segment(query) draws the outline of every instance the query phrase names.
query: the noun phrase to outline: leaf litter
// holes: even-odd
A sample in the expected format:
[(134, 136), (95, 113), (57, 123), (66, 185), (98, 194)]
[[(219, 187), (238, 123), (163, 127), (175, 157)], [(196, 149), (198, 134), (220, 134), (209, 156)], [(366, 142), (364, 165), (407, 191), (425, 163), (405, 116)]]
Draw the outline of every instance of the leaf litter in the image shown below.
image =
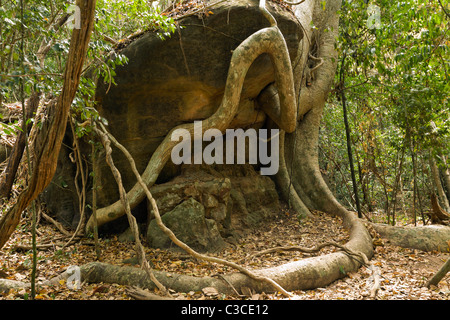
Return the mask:
[[(251, 270), (270, 267), (318, 255), (322, 255), (339, 250), (333, 247), (327, 247), (315, 254), (296, 251), (277, 252), (261, 255), (254, 255), (266, 249), (282, 246), (294, 246), (313, 247), (321, 243), (332, 241), (343, 244), (348, 240), (348, 233), (344, 228), (340, 218), (315, 211), (316, 220), (306, 219), (300, 220), (288, 210), (283, 209), (274, 220), (265, 222), (263, 226), (232, 243), (226, 248), (212, 255), (238, 263)], [(450, 253), (428, 252), (391, 246), (387, 240), (377, 241), (371, 262), (381, 269), (381, 284), (376, 299), (381, 300), (448, 300), (450, 296), (450, 274), (443, 278), (438, 285), (427, 289), (424, 285), (427, 281), (449, 257)], [(96, 261), (96, 255), (92, 239), (83, 238), (79, 241), (62, 249), (56, 245), (43, 250), (38, 250), (37, 269), (37, 281), (48, 280), (62, 273), (70, 266)], [(368, 299), (371, 285), (370, 270), (362, 266), (357, 272), (347, 273), (344, 278), (338, 280), (325, 287), (311, 290), (300, 290), (293, 292), (296, 298), (308, 300), (361, 300)], [(235, 272), (228, 267), (221, 265), (199, 261), (179, 251), (146, 248), (147, 258), (155, 270), (162, 270), (174, 275), (183, 274), (201, 277)], [(126, 300), (134, 299), (127, 293), (127, 287), (119, 284), (93, 283), (82, 283), (80, 288), (69, 288), (63, 279), (56, 286), (43, 286), (36, 294), (36, 299), (45, 300)], [(0, 278), (29, 282), (32, 264), (32, 250), (15, 249), (22, 245), (31, 243), (31, 238), (28, 221), (23, 221), (0, 254)], [(99, 239), (102, 262), (118, 265), (137, 265), (133, 242), (121, 242), (116, 235)], [(280, 300), (284, 298), (280, 293), (256, 293), (249, 289), (242, 294), (225, 295), (208, 286), (198, 293), (193, 291), (185, 293), (170, 291), (174, 297), (199, 300), (232, 299)], [(13, 289), (0, 294), (0, 300), (30, 299), (30, 289)], [(52, 225), (41, 223), (38, 228), (40, 238), (60, 236), (58, 230)]]

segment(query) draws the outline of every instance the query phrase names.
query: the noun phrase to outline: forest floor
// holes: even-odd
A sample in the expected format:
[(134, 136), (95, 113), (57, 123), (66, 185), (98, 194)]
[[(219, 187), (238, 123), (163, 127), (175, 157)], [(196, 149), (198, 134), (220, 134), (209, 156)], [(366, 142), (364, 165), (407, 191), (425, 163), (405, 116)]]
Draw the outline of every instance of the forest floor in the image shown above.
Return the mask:
[[(294, 245), (309, 247), (328, 241), (345, 243), (348, 235), (339, 218), (333, 217), (317, 212), (315, 221), (308, 219), (299, 222), (296, 216), (284, 210), (276, 218), (215, 255), (239, 263), (249, 269), (265, 268), (314, 255), (297, 252), (280, 252), (251, 257), (256, 253), (272, 247)], [(377, 243), (372, 263), (381, 269), (381, 287), (375, 299), (382, 300), (450, 300), (450, 274), (443, 278), (437, 287), (427, 288), (423, 286), (426, 282), (449, 257), (450, 253), (428, 252), (402, 248), (390, 245), (388, 241), (384, 240)], [(64, 271), (71, 265), (80, 265), (97, 260), (92, 239), (83, 239), (63, 249), (57, 246), (38, 251), (37, 273), (37, 281), (51, 279)], [(294, 292), (297, 299), (314, 300), (362, 300), (369, 299), (368, 292), (370, 288), (370, 270), (362, 266), (356, 273), (350, 273), (326, 287), (312, 290), (302, 290)], [(0, 278), (4, 278), (26, 282), (30, 279), (32, 255), (31, 250), (18, 248), (30, 244), (29, 222), (25, 221), (20, 226), (8, 243), (0, 253)], [(79, 290), (69, 289), (63, 280), (59, 285), (42, 287), (37, 292), (36, 299), (51, 300), (122, 300), (133, 299), (127, 291), (127, 287), (122, 285), (102, 283), (83, 284)], [(189, 256), (171, 251), (147, 248), (147, 257), (155, 269), (198, 276), (211, 275), (229, 272), (224, 266), (198, 261)], [(134, 260), (134, 244), (121, 242), (115, 236), (100, 239), (101, 257), (100, 261), (117, 265), (123, 265)], [(222, 294), (205, 290), (205, 292), (172, 293), (175, 297), (194, 300), (217, 299), (234, 299), (279, 300), (285, 298), (279, 294), (248, 292), (244, 295), (226, 296)], [(0, 300), (16, 300), (30, 298), (30, 289), (12, 289), (8, 292), (0, 293)], [(46, 239), (53, 239), (60, 235), (54, 226), (41, 223), (39, 227), (38, 243)], [(336, 250), (331, 247), (320, 250), (319, 254), (325, 254)]]

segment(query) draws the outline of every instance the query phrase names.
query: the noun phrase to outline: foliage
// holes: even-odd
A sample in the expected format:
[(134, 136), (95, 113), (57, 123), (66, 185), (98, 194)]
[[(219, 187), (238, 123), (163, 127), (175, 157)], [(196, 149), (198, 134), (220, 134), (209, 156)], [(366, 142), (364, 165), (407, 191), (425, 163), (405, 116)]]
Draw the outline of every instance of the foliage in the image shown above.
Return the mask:
[[(23, 2), (23, 26), (21, 20), (20, 0), (0, 2), (0, 102), (8, 102), (21, 101), (19, 96), (21, 79), (24, 80), (25, 97), (29, 96), (32, 91), (39, 91), (45, 94), (57, 95), (61, 89), (66, 56), (69, 49), (71, 30), (66, 23), (59, 27), (58, 22), (73, 13), (70, 8), (71, 3), (63, 0), (52, 0), (40, 1), (32, 0)], [(95, 31), (91, 39), (85, 70), (77, 96), (74, 102), (74, 112), (81, 117), (81, 122), (92, 117), (98, 117), (93, 104), (93, 96), (95, 89), (95, 78), (98, 77), (110, 85), (114, 85), (115, 68), (126, 63), (128, 59), (120, 54), (115, 54), (108, 58), (109, 54), (114, 52), (114, 45), (121, 42), (121, 39), (137, 31), (150, 30), (158, 31), (161, 38), (167, 37), (176, 30), (174, 20), (161, 15), (158, 7), (149, 5), (147, 1), (141, 0), (130, 1), (120, 0), (109, 1), (97, 0)], [(41, 62), (38, 51), (47, 45), (51, 48), (45, 55), (45, 59)], [(21, 58), (22, 48), (23, 44), (23, 58)], [(24, 40), (22, 45), (22, 31)]]
[[(388, 213), (398, 197), (408, 200), (405, 209), (411, 211), (413, 196), (428, 196), (432, 189), (426, 163), (430, 153), (447, 156), (450, 133), (450, 105), (449, 94), (450, 90), (449, 73), (450, 68), (449, 47), (450, 43), (449, 20), (439, 3), (420, 0), (397, 1), (344, 1), (341, 11), (340, 32), (338, 47), (340, 60), (337, 75), (342, 71), (345, 75), (345, 93), (350, 115), (352, 131), (352, 145), (356, 154), (360, 192), (363, 194), (366, 211), (381, 209)], [(332, 160), (335, 164), (334, 169), (328, 168), (327, 173), (332, 179), (335, 186), (342, 185), (342, 179), (349, 184), (348, 162), (345, 153), (340, 95), (337, 84), (336, 95), (329, 104), (324, 120), (321, 138), (321, 147), (327, 157), (322, 162), (322, 168)], [(341, 198), (352, 204), (350, 187), (335, 190)], [(379, 15), (375, 17), (369, 8), (375, 5), (379, 10)], [(424, 192), (420, 193), (412, 186), (415, 182)], [(380, 25), (371, 25), (374, 19), (379, 19)], [(420, 201), (430, 203), (424, 197)], [(337, 174), (337, 165), (342, 174)], [(411, 173), (418, 169), (416, 176)], [(440, 163), (445, 168), (448, 163)], [(416, 163), (411, 160), (414, 155)]]

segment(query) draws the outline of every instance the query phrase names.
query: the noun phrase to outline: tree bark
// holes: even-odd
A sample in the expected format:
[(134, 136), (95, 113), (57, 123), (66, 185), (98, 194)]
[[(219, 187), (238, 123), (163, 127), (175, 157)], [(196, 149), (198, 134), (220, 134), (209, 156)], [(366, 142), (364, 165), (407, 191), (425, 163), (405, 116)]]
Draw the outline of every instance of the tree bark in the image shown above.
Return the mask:
[[(8, 159), (7, 165), (5, 169), (0, 177), (0, 198), (5, 197), (9, 199), (12, 188), (16, 175), (20, 163), (27, 143), (28, 132), (31, 128), (31, 125), (23, 124), (24, 130), (18, 132), (14, 146)], [(33, 115), (36, 111), (38, 107), (40, 99), (40, 93), (34, 92), (30, 98), (26, 106), (26, 114), (24, 118), (25, 120), (31, 119)]]
[(15, 205), (0, 218), (0, 249), (4, 246), (20, 221), (21, 214), (28, 206), (47, 186), (51, 181), (56, 170), (57, 160), (66, 128), (70, 107), (76, 93), (80, 79), (81, 74), (93, 27), (96, 1), (79, 0), (76, 4), (80, 7), (81, 29), (73, 29), (69, 51), (65, 70), (63, 87), (60, 96), (50, 102), (45, 111), (45, 121), (41, 123), (42, 127), (38, 130), (36, 122), (33, 128), (36, 132), (36, 139), (32, 147), (34, 156), (32, 160), (33, 166), (33, 172), (27, 187), (19, 196)]
[(429, 158), (430, 167), (432, 174), (434, 185), (435, 185), (440, 199), (443, 207), (445, 211), (450, 212), (450, 208), (449, 201), (445, 193), (439, 176), (439, 171), (434, 157), (431, 153), (430, 156), (430, 160)]
[(448, 259), (436, 273), (427, 283), (427, 287), (429, 287), (432, 285), (437, 286), (440, 281), (450, 270), (450, 259)]

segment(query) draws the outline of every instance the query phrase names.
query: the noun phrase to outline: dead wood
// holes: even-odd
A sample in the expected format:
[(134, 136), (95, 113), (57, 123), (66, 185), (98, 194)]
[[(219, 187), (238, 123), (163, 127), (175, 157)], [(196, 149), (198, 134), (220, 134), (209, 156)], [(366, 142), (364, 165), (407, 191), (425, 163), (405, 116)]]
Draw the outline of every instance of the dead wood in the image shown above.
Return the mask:
[(63, 225), (45, 213), (43, 212), (41, 212), (43, 218), (55, 226), (60, 232), (66, 236), (71, 236), (71, 233), (65, 229)]
[(426, 285), (428, 287), (430, 287), (432, 285), (437, 286), (438, 284), (441, 280), (450, 270), (450, 259), (448, 259), (435, 274), (432, 278), (430, 278)]

